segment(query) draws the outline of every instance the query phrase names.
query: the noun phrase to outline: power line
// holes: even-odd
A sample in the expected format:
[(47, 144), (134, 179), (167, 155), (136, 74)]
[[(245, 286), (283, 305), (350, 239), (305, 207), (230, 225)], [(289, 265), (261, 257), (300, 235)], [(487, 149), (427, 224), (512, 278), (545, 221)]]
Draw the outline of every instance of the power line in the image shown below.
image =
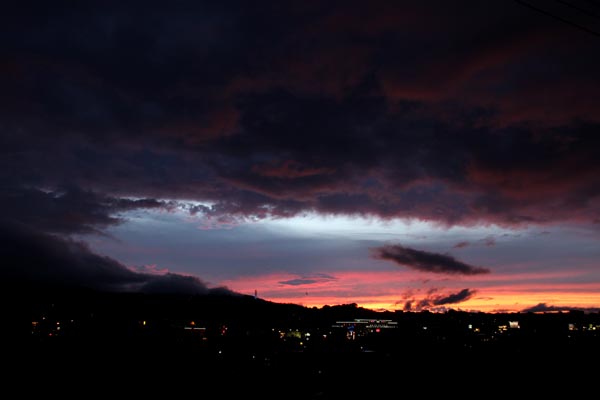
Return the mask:
[(529, 8), (546, 15), (551, 17), (564, 23), (568, 24), (600, 38), (600, 32), (595, 31), (587, 27), (574, 22), (540, 8), (525, 1), (521, 0), (514, 0), (518, 3)]

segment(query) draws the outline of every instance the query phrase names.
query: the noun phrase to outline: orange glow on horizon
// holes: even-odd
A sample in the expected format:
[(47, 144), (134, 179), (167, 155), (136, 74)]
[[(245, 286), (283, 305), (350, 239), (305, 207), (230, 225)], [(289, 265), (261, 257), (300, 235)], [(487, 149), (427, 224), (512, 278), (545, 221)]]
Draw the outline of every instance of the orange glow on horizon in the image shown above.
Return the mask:
[(600, 283), (571, 283), (563, 281), (575, 275), (566, 273), (490, 274), (474, 276), (463, 276), (451, 279), (446, 276), (434, 276), (407, 270), (397, 271), (372, 271), (368, 272), (346, 271), (337, 272), (333, 279), (323, 279), (318, 275), (303, 278), (307, 283), (285, 284), (298, 280), (298, 276), (286, 274), (275, 274), (224, 281), (222, 284), (237, 292), (251, 294), (258, 293), (258, 297), (272, 302), (297, 304), (307, 307), (320, 307), (355, 303), (361, 307), (377, 310), (403, 310), (407, 301), (417, 304), (423, 299), (435, 299), (457, 293), (467, 288), (476, 292), (466, 300), (458, 303), (442, 304), (447, 309), (488, 312), (518, 312), (542, 303), (555, 307), (588, 308), (598, 308), (600, 304)]

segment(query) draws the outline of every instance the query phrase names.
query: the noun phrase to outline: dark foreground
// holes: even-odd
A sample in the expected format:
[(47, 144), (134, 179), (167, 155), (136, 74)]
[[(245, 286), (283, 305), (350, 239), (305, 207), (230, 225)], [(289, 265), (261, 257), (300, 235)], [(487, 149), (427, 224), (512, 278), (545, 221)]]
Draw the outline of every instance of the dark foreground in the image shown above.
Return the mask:
[[(2, 380), (4, 391), (30, 397), (48, 396), (74, 398), (159, 398), (178, 399), (184, 396), (201, 399), (399, 399), (413, 397), (473, 398), (520, 397), (540, 398), (563, 396), (570, 398), (597, 396), (597, 385), (600, 368), (600, 315), (569, 312), (547, 315), (531, 314), (491, 314), (456, 312), (442, 314), (405, 312), (377, 313), (351, 305), (313, 309), (271, 303), (251, 298), (230, 296), (186, 298), (86, 294), (75, 297), (40, 297), (19, 302), (6, 301), (5, 336), (1, 342), (3, 369)], [(386, 329), (386, 321), (392, 321), (394, 326)]]
[(13, 351), (10, 372), (5, 375), (6, 383), (17, 383), (30, 394), (59, 393), (66, 396), (84, 395), (153, 397), (164, 396), (175, 398), (182, 395), (203, 398), (347, 399), (367, 396), (371, 398), (402, 398), (411, 393), (426, 397), (442, 395), (446, 397), (463, 396), (476, 397), (517, 396), (554, 396), (559, 392), (573, 396), (597, 394), (597, 376), (599, 369), (598, 346), (583, 348), (554, 347), (550, 342), (531, 349), (500, 347), (480, 349), (444, 348), (440, 346), (422, 348), (406, 343), (394, 352), (376, 351), (371, 352), (353, 351), (254, 352), (249, 349), (200, 349), (183, 345), (116, 343), (43, 344), (37, 343), (19, 354)]

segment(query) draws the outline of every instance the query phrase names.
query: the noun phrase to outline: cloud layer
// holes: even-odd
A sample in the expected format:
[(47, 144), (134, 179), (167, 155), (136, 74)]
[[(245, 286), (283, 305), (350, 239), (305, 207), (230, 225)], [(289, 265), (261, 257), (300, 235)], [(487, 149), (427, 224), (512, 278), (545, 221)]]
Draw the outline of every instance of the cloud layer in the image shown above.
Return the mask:
[[(45, 290), (88, 289), (104, 291), (187, 294), (207, 294), (214, 289), (209, 289), (205, 283), (195, 277), (172, 273), (153, 274), (134, 271), (113, 259), (95, 254), (82, 242), (60, 238), (59, 236), (38, 233), (21, 226), (0, 224), (0, 234), (2, 267), (0, 269), (0, 276), (5, 286), (4, 291), (24, 288)], [(226, 288), (220, 288), (220, 292), (229, 292)]]
[(50, 232), (63, 234), (100, 232), (103, 228), (120, 223), (122, 219), (117, 215), (131, 210), (142, 209), (168, 209), (174, 207), (173, 203), (145, 198), (137, 199), (113, 197), (85, 190), (75, 186), (50, 190), (44, 190), (27, 187), (15, 187), (2, 198), (2, 206), (7, 218), (45, 232)]
[[(141, 12), (133, 3), (99, 5), (91, 9), (59, 3), (40, 2), (34, 7), (7, 5), (2, 16), (4, 57), (12, 61), (0, 65), (0, 93), (1, 205), (15, 211), (14, 218), (70, 231), (110, 224), (116, 209), (159, 206), (163, 199), (198, 200), (212, 205), (202, 210), (215, 218), (261, 218), (268, 215), (285, 217), (307, 211), (425, 219), (446, 224), (500, 223), (509, 225), (569, 220), (585, 222), (598, 220), (600, 214), (599, 91), (597, 38), (542, 16), (516, 2), (492, 1), (483, 6), (477, 1), (411, 3), (382, 1), (317, 3), (261, 1), (255, 5), (230, 0), (218, 5), (184, 1), (177, 7), (148, 1)], [(76, 199), (77, 205), (67, 217), (62, 206)], [(77, 220), (86, 220), (87, 226), (72, 226)], [(124, 204), (116, 199), (144, 199)], [(76, 188), (56, 197), (63, 187)], [(21, 209), (28, 203), (33, 215)]]
[(435, 310), (446, 309), (447, 305), (460, 303), (468, 300), (474, 296), (478, 291), (467, 288), (463, 289), (458, 292), (444, 295), (440, 294), (436, 294), (438, 288), (431, 288), (428, 293), (427, 296), (417, 301), (413, 296), (409, 294), (409, 298), (403, 301), (404, 302), (403, 311), (410, 311)]
[(397, 264), (417, 271), (441, 274), (460, 275), (472, 275), (489, 273), (490, 269), (470, 265), (460, 261), (449, 255), (435, 253), (409, 248), (397, 244), (395, 245), (385, 245), (380, 247), (372, 248), (372, 256), (379, 259), (392, 261)]
[(300, 277), (279, 282), (280, 285), (294, 286), (313, 285), (313, 284), (326, 283), (331, 281), (335, 281), (337, 278), (328, 274), (319, 273), (317, 274), (308, 275)]
[(539, 303), (531, 307), (526, 308), (521, 311), (526, 313), (529, 312), (537, 313), (542, 312), (565, 312), (574, 311), (595, 312), (600, 312), (600, 308), (596, 307), (587, 308), (577, 307), (560, 306), (550, 305), (546, 303)]

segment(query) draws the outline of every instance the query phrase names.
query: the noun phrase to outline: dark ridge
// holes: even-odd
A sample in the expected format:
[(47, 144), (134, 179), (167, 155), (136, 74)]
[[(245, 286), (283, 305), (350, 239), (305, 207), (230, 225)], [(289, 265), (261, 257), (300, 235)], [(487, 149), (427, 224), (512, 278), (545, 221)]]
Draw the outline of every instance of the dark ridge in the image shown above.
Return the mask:
[[(553, 385), (573, 390), (572, 384), (588, 374), (587, 361), (600, 354), (600, 314), (579, 312), (493, 314), (450, 311), (444, 313), (420, 312), (379, 312), (362, 308), (354, 304), (308, 308), (293, 304), (274, 303), (250, 296), (215, 291), (204, 295), (184, 295), (100, 292), (89, 290), (66, 290), (26, 291), (21, 289), (4, 291), (5, 361), (12, 366), (8, 376), (28, 377), (44, 384), (33, 389), (50, 388), (60, 390), (76, 381), (103, 391), (110, 387), (139, 394), (156, 390), (185, 390), (200, 384), (206, 390), (231, 394), (222, 379), (243, 382), (247, 395), (253, 398), (342, 398), (358, 394), (368, 395), (373, 386), (379, 395), (394, 395), (400, 390), (423, 389), (418, 382), (426, 375), (433, 376), (448, 393), (458, 395), (471, 386), (459, 380), (467, 378), (489, 384), (499, 379), (521, 378), (535, 371), (558, 374), (562, 377)], [(534, 390), (534, 383), (525, 383), (521, 390)], [(402, 389), (392, 382), (401, 382)]]

